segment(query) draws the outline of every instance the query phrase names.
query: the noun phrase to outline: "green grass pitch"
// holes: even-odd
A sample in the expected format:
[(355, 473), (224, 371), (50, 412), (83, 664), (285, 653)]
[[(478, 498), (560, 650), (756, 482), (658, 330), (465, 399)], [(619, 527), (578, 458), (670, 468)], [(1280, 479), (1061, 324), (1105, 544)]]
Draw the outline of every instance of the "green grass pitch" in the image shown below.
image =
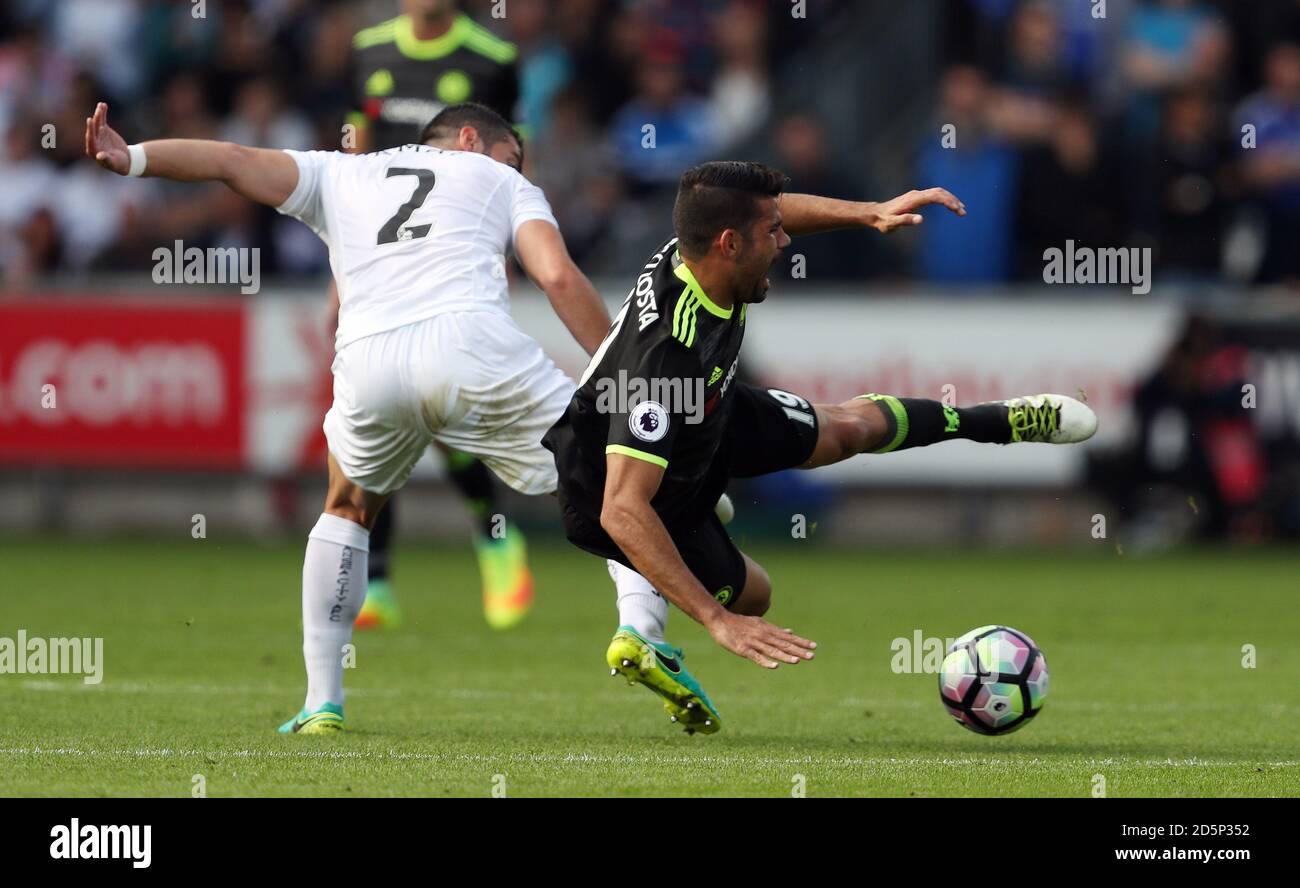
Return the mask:
[[(669, 723), (656, 697), (608, 676), (602, 654), (615, 625), (612, 588), (602, 561), (561, 545), (533, 547), (540, 602), (530, 621), (511, 633), (495, 634), (482, 621), (470, 549), (401, 547), (395, 574), (407, 621), (396, 633), (357, 635), (357, 667), (347, 675), (349, 732), (339, 737), (279, 737), (273, 729), (302, 704), (299, 616), (300, 545), (293, 541), (266, 546), (185, 541), (0, 540), (4, 569), (0, 636), (104, 636), (104, 683), (89, 688), (76, 676), (0, 675), (0, 795), (190, 795), (194, 776), (203, 774), (207, 795), (491, 795), (495, 786), (509, 795), (790, 795), (801, 779), (807, 795), (1090, 795), (1099, 773), (1110, 797), (1164, 795), (1299, 795), (1300, 662), (1295, 604), (1300, 555), (1282, 550), (1186, 553), (1141, 560), (1099, 548), (1095, 554), (837, 551), (794, 545), (752, 547), (777, 586), (772, 618), (821, 643), (816, 661), (768, 673), (714, 646), (701, 628), (675, 613), (668, 632), (723, 713), (719, 735), (688, 737)], [(895, 637), (952, 636), (995, 621), (1032, 634), (1047, 654), (1052, 682), (1048, 705), (1035, 721), (1013, 736), (988, 738), (966, 732), (944, 713), (932, 674), (897, 674), (890, 668)], [(1257, 667), (1244, 669), (1242, 647), (1255, 646)]]

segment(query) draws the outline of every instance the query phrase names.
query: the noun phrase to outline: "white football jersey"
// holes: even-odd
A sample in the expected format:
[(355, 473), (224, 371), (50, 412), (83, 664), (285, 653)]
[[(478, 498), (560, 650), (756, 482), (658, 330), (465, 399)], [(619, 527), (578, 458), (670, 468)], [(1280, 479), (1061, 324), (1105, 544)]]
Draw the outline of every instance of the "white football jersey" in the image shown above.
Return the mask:
[(277, 210), (309, 225), (327, 245), (341, 301), (335, 349), (361, 338), (453, 311), (498, 311), (510, 314), (504, 254), (521, 224), (532, 219), (557, 224), (543, 192), (514, 169), (481, 154), (408, 144), (397, 148), (358, 155), (323, 151), (286, 151), (299, 165), (299, 181), (293, 193)]

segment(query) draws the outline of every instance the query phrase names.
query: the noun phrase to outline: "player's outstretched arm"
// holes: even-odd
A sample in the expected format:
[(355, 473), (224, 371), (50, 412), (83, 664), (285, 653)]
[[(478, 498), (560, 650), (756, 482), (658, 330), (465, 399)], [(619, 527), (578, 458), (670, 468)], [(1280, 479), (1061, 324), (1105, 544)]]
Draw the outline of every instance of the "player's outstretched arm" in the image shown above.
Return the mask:
[(923, 190), (914, 190), (883, 203), (848, 201), (799, 193), (782, 194), (779, 203), (783, 226), (789, 235), (798, 236), (845, 228), (872, 228), (882, 233), (888, 233), (899, 227), (919, 225), (924, 219), (917, 211), (926, 206), (939, 205), (963, 217), (966, 213), (965, 205), (944, 188), (930, 188)]
[(664, 470), (656, 464), (619, 454), (608, 454), (607, 474), (601, 519), (601, 525), (645, 579), (674, 605), (706, 628), (717, 643), (726, 649), (761, 666), (774, 669), (782, 662), (794, 664), (811, 657), (815, 644), (758, 617), (733, 614), (716, 601), (687, 567), (661, 520), (650, 503), (661, 482)]
[(557, 228), (548, 222), (535, 219), (522, 223), (515, 236), (515, 252), (528, 275), (546, 294), (554, 310), (578, 343), (592, 356), (608, 333), (611, 321), (607, 308), (591, 282), (572, 260)]
[[(135, 147), (145, 153), (144, 169), (136, 174), (182, 181), (220, 181), (245, 198), (274, 207), (282, 205), (292, 194), (299, 180), (297, 163), (283, 151), (252, 148), (231, 143), (203, 140), (167, 139), (147, 142)], [(92, 117), (86, 118), (85, 153), (104, 168), (120, 175), (132, 173), (131, 147), (107, 122), (107, 104), (100, 102)]]

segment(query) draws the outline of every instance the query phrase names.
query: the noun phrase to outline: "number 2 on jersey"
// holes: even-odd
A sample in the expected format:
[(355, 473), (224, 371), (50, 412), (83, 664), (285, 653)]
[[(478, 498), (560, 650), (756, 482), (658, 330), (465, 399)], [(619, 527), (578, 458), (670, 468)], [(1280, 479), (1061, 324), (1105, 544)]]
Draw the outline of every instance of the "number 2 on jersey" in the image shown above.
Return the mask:
[(413, 176), (418, 179), (418, 183), (412, 195), (384, 225), (378, 233), (377, 241), (378, 245), (425, 237), (431, 228), (431, 223), (403, 228), (414, 211), (421, 207), (434, 186), (435, 178), (433, 171), (425, 169), (391, 167), (386, 170), (386, 178), (401, 176)]

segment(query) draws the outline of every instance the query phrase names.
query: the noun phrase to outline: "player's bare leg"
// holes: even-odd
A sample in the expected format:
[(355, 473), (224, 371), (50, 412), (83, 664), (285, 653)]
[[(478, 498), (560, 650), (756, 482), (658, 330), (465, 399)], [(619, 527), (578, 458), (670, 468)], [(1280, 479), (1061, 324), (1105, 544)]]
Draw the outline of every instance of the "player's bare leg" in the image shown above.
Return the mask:
[(772, 593), (772, 584), (770, 578), (764, 568), (746, 554), (742, 553), (747, 572), (745, 585), (737, 601), (731, 608), (733, 612), (741, 615), (761, 617), (767, 613), (771, 605)]
[(1059, 394), (1041, 394), (959, 408), (931, 400), (869, 394), (835, 405), (815, 405), (820, 432), (813, 452), (803, 469), (829, 465), (862, 453), (880, 454), (957, 439), (996, 444), (1029, 443), (1069, 444), (1085, 441), (1096, 432), (1097, 415), (1081, 401)]
[(332, 733), (343, 729), (343, 647), (351, 642), (354, 621), (366, 595), (369, 531), (388, 497), (364, 490), (346, 478), (331, 454), (328, 460), (329, 483), (323, 512), (308, 537), (303, 569), (302, 617), (304, 637), (303, 650), (309, 685), (302, 711), (279, 728), (281, 733)]
[(390, 494), (379, 494), (364, 490), (345, 476), (333, 456), (329, 454), (327, 458), (328, 466), (328, 486), (323, 513), (339, 517), (361, 526), (368, 532), (373, 526), (380, 511), (389, 498)]

